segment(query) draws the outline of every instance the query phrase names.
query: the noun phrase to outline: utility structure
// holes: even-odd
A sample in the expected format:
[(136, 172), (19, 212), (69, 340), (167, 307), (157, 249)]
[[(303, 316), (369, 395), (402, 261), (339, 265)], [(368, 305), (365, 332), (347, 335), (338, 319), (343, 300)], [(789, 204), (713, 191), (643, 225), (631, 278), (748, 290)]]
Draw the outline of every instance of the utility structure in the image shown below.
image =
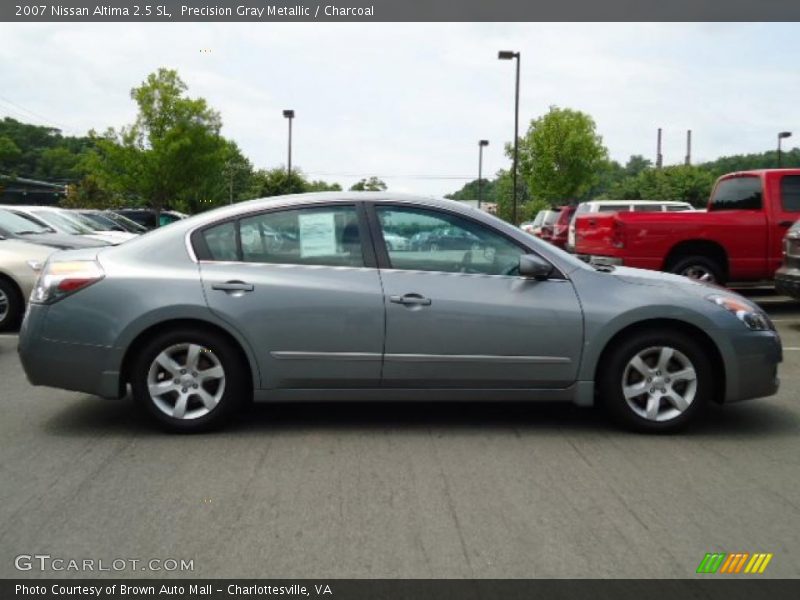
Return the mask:
[(512, 200), (512, 223), (517, 226), (517, 198), (518, 192), (517, 188), (518, 166), (518, 146), (519, 136), (518, 132), (519, 122), (519, 100), (520, 78), (520, 52), (508, 51), (498, 51), (498, 60), (509, 60), (516, 59), (515, 98), (514, 138), (513, 153), (513, 164), (512, 183), (513, 187)]
[(782, 140), (788, 138), (792, 136), (792, 132), (787, 131), (783, 131), (778, 133), (777, 159), (777, 165), (779, 168), (782, 167)]
[(657, 145), (656, 164), (656, 168), (658, 169), (662, 168), (663, 164), (662, 145), (662, 128), (658, 128), (657, 135)]
[(283, 115), (288, 121), (288, 147), (287, 170), (287, 179), (291, 177), (292, 163), (292, 122), (295, 116), (294, 110), (288, 109), (283, 111)]
[(481, 209), (482, 199), (482, 162), (483, 148), (489, 145), (489, 140), (479, 140), (478, 144), (479, 146), (479, 153), (478, 176), (478, 208)]
[(685, 166), (691, 166), (692, 137), (692, 131), (690, 128), (687, 132), (687, 141), (685, 161)]

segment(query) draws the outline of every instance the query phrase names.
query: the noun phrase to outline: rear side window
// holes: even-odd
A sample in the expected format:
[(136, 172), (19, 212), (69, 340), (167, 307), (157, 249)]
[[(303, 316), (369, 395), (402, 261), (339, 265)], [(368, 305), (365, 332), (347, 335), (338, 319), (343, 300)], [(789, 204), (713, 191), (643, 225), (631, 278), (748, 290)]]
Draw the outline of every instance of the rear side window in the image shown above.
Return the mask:
[(655, 205), (651, 204), (645, 205), (634, 205), (633, 210), (637, 212), (662, 212), (662, 205), (656, 204)]
[(781, 180), (781, 199), (782, 207), (785, 212), (800, 212), (800, 176), (792, 175), (786, 175)]
[(715, 189), (709, 205), (709, 211), (734, 210), (760, 210), (762, 206), (762, 187), (760, 178), (755, 176), (744, 176), (726, 179), (719, 182)]
[(363, 267), (364, 261), (357, 214), (354, 206), (337, 206), (267, 212), (220, 224), (202, 231), (202, 244), (196, 244), (196, 253), (202, 260), (235, 261), (258, 263)]
[(630, 205), (598, 205), (598, 212), (619, 212), (621, 211), (626, 212), (630, 210)]
[(678, 212), (689, 211), (693, 210), (691, 206), (681, 205), (666, 205), (666, 211), (671, 212)]

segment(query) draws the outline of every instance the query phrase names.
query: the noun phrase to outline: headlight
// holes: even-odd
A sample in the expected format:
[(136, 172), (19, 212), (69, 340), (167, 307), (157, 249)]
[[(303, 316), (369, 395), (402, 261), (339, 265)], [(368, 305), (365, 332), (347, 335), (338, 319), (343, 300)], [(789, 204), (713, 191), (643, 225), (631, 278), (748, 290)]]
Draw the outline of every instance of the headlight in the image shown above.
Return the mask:
[(735, 316), (750, 329), (755, 331), (770, 330), (775, 330), (774, 325), (766, 314), (747, 303), (734, 297), (722, 295), (711, 295), (706, 298)]

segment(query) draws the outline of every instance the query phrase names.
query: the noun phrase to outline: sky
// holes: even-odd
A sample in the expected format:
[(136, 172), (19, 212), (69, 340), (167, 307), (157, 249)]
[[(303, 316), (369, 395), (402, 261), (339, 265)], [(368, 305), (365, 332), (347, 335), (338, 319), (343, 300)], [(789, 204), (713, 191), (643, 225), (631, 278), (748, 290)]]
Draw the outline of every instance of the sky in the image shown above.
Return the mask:
[(497, 60), (498, 49), (521, 51), (520, 131), (552, 105), (585, 111), (593, 117), (611, 157), (624, 163), (632, 153), (655, 158), (657, 128), (664, 128), (664, 164), (683, 163), (686, 129), (692, 129), (694, 162), (726, 155), (775, 149), (777, 131), (790, 130), (800, 137), (800, 84), (796, 58), (800, 53), (800, 24), (589, 24), (225, 23), (0, 23), (0, 115), (59, 128), (69, 135), (131, 124), (137, 110), (128, 92), (159, 67), (176, 68), (193, 96), (202, 96), (222, 115), (224, 136), (235, 140), (258, 169), (286, 164), (287, 126), (281, 110), (294, 108), (293, 164), (315, 179), (338, 182), (346, 188), (363, 177), (377, 175), (385, 180), (390, 190), (435, 195), (450, 193), (478, 175), (478, 139), (491, 141), (484, 153), (484, 177), (510, 166), (502, 147), (513, 138), (514, 62)]

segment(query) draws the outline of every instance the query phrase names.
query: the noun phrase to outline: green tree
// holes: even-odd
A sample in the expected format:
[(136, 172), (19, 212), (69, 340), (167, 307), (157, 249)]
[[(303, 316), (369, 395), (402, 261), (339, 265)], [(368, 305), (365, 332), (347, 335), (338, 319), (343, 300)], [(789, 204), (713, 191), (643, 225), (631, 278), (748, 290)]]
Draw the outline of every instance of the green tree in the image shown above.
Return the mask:
[(631, 155), (624, 168), (624, 175), (634, 177), (643, 171), (652, 167), (653, 162), (641, 155)]
[[(526, 134), (519, 142), (520, 172), (533, 198), (558, 204), (584, 198), (598, 181), (601, 173), (608, 163), (608, 153), (601, 136), (597, 134), (594, 120), (588, 115), (580, 111), (552, 106), (548, 113), (532, 121)], [(512, 152), (509, 144), (506, 153)]]
[[(477, 200), (479, 196), (479, 181), (476, 179), (467, 183), (458, 191), (445, 195), (446, 198), (456, 200)], [(496, 189), (495, 191), (496, 180), (488, 179), (484, 178), (482, 182), (481, 191), (482, 202), (496, 202)]]
[(651, 168), (641, 171), (637, 176), (624, 179), (610, 189), (609, 195), (616, 199), (684, 200), (699, 208), (706, 205), (711, 189), (716, 178), (714, 174), (704, 167), (679, 165), (656, 169)]
[(373, 176), (368, 179), (362, 179), (350, 187), (350, 191), (385, 191), (387, 187), (386, 183), (374, 176)]
[(343, 191), (341, 185), (337, 183), (328, 183), (324, 181), (320, 180), (315, 180), (306, 183), (306, 191), (311, 192), (339, 191)]
[(0, 171), (7, 173), (7, 174), (13, 172), (19, 161), (22, 156), (22, 152), (15, 142), (7, 136), (0, 136)]
[(221, 123), (220, 115), (208, 106), (204, 99), (187, 97), (187, 87), (175, 71), (162, 68), (148, 76), (141, 85), (131, 90), (131, 97), (138, 105), (138, 114), (134, 124), (117, 132), (111, 130), (98, 141), (100, 158), (93, 165), (103, 167), (105, 174), (99, 178), (112, 183), (113, 187), (127, 195), (131, 194), (158, 212), (169, 206), (188, 203), (196, 206), (219, 181), (224, 169), (227, 146), (220, 133)]
[[(497, 205), (497, 216), (508, 222), (512, 222), (513, 210), (513, 178), (510, 170), (501, 170), (497, 172), (494, 187), (495, 201)], [(532, 219), (538, 211), (550, 206), (546, 200), (532, 199), (524, 179), (518, 177), (517, 186), (517, 216), (519, 223)]]
[(290, 175), (285, 168), (280, 167), (266, 170), (258, 170), (253, 175), (251, 185), (251, 196), (255, 198), (268, 197), (281, 195), (302, 193), (306, 192), (308, 183), (300, 170), (294, 168)]

